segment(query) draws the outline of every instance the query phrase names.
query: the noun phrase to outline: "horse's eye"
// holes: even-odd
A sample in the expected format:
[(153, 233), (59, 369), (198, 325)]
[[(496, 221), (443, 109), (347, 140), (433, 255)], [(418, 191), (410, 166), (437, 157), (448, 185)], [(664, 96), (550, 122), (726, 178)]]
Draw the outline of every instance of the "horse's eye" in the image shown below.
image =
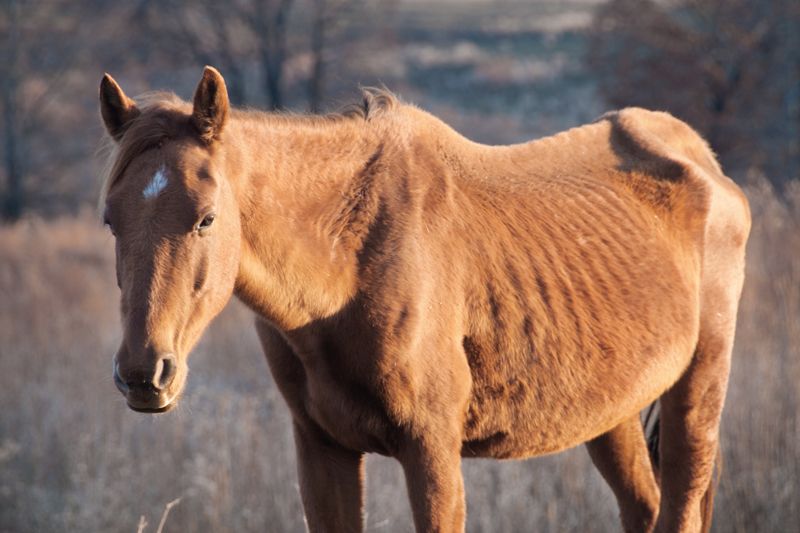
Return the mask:
[(209, 228), (213, 223), (215, 219), (215, 214), (207, 214), (200, 222), (197, 227), (198, 230), (204, 230)]

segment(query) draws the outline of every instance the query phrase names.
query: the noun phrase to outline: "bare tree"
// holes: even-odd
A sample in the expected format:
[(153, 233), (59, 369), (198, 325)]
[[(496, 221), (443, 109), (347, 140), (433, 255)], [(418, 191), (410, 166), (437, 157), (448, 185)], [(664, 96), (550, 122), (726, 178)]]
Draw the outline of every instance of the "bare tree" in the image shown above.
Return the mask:
[(268, 1), (256, 1), (252, 17), (248, 18), (250, 22), (252, 31), (257, 38), (259, 59), (262, 67), (266, 92), (269, 96), (269, 106), (274, 109), (281, 109), (284, 105), (282, 81), (284, 70), (284, 65), (287, 55), (287, 39), (288, 17), (294, 0), (272, 0)]
[(590, 36), (589, 63), (597, 74), (601, 94), (614, 106), (636, 105), (667, 110), (688, 121), (704, 133), (729, 168), (761, 167), (780, 182), (800, 174), (797, 145), (800, 107), (800, 67), (798, 62), (797, 29), (800, 25), (797, 1), (752, 2), (741, 0), (612, 0), (598, 10)]
[(329, 2), (326, 0), (312, 0), (313, 9), (314, 13), (311, 28), (311, 44), (312, 64), (308, 88), (309, 106), (311, 113), (319, 113), (323, 97), (323, 89), (325, 69), (325, 40), (330, 18)]
[(230, 100), (238, 106), (247, 103), (246, 82), (246, 58), (252, 54), (253, 49), (249, 26), (242, 22), (247, 4), (240, 2), (221, 2), (213, 0), (200, 0), (189, 2), (182, 0), (166, 0), (168, 1), (150, 4), (149, 28), (156, 41), (154, 45), (163, 50), (167, 50), (177, 58), (185, 58), (200, 64), (215, 65), (225, 73)]
[[(19, 218), (34, 197), (43, 193), (30, 186), (31, 177), (46, 174), (49, 166), (56, 156), (60, 156), (63, 164), (69, 143), (58, 145), (52, 139), (57, 136), (58, 122), (66, 113), (60, 106), (58, 99), (70, 84), (70, 74), (83, 58), (81, 42), (77, 35), (85, 11), (64, 1), (41, 3), (22, 0), (3, 0), (0, 4), (0, 62), (3, 66), (0, 82), (0, 133), (2, 137), (2, 174), (4, 186), (0, 196), (0, 218), (9, 221)], [(52, 153), (38, 149), (45, 145)], [(51, 183), (50, 190), (56, 190), (55, 183)]]
[(22, 178), (24, 171), (21, 167), (21, 129), (17, 113), (17, 101), (21, 78), (20, 22), (22, 17), (21, 7), (18, 1), (8, 0), (3, 3), (0, 22), (5, 38), (2, 44), (2, 60), (5, 65), (1, 88), (0, 101), (3, 121), (4, 151), (5, 189), (0, 213), (5, 220), (14, 220), (20, 216), (24, 202), (22, 184)]
[[(358, 32), (351, 31), (361, 22), (367, 28), (371, 24), (363, 19), (368, 3), (364, 0), (235, 0), (226, 3), (213, 0), (166, 0), (162, 2), (143, 0), (151, 5), (150, 29), (161, 50), (197, 63), (216, 65), (225, 73), (232, 102), (242, 104), (249, 102), (246, 85), (251, 79), (247, 69), (258, 70), (262, 92), (269, 108), (280, 109), (286, 105), (285, 84), (287, 59), (305, 50), (304, 41), (308, 35), (310, 62), (307, 83), (307, 93), (310, 111), (316, 112), (320, 110), (325, 95), (328, 66), (331, 60), (331, 49), (339, 47), (343, 42), (358, 38)], [(373, 14), (392, 4), (392, 0), (379, 0), (372, 4)]]
[(349, 27), (353, 21), (362, 13), (364, 6), (364, 0), (309, 0), (312, 14), (309, 26), (310, 34), (311, 67), (308, 79), (308, 98), (310, 111), (316, 113), (320, 111), (324, 100), (327, 68), (329, 58), (330, 48), (336, 45), (335, 41), (341, 38), (344, 29)]
[(220, 2), (216, 0), (170, 0), (162, 3), (152, 3), (150, 26), (153, 35), (158, 36), (158, 44), (162, 50), (166, 50), (201, 64), (214, 64), (225, 73), (231, 99), (236, 104), (244, 104), (248, 102), (246, 86), (248, 67), (260, 68), (263, 81), (263, 91), (271, 108), (276, 109), (284, 105), (282, 81), (287, 53), (288, 19), (293, 0), (236, 0), (229, 2)]

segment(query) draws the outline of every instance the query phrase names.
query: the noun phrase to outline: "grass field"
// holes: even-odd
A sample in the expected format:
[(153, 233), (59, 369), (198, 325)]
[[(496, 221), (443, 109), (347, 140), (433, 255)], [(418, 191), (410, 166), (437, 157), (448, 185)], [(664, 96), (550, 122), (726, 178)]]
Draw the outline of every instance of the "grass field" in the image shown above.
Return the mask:
[[(89, 212), (81, 216), (45, 221), (33, 219), (0, 228), (0, 446), (0, 531), (136, 531), (141, 515), (151, 524), (144, 531), (154, 531), (166, 503), (181, 498), (168, 517), (166, 531), (302, 531), (302, 516), (295, 473), (293, 447), (287, 411), (272, 382), (252, 328), (251, 313), (235, 302), (214, 322), (190, 360), (192, 370), (185, 399), (176, 411), (159, 417), (130, 412), (111, 381), (111, 358), (119, 343), (118, 293), (113, 276), (113, 240)], [(800, 183), (791, 183), (780, 201), (764, 180), (754, 179), (746, 188), (754, 213), (747, 281), (741, 308), (733, 371), (723, 426), (725, 466), (717, 501), (715, 531), (789, 531), (800, 521), (800, 419), (798, 413), (800, 367)], [(464, 461), (468, 499), (469, 532), (557, 531), (601, 532), (618, 530), (614, 500), (581, 447), (557, 456), (521, 462)], [(411, 520), (400, 468), (391, 460), (371, 457), (368, 463), (368, 531), (411, 531)]]

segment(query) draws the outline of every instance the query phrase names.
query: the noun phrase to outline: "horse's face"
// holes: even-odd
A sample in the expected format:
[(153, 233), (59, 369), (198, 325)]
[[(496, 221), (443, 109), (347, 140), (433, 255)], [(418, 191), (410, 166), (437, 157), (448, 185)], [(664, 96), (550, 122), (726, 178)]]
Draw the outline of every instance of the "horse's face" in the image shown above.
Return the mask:
[[(195, 110), (191, 116), (184, 115), (183, 135), (166, 139), (131, 158), (111, 184), (106, 197), (105, 220), (116, 238), (116, 274), (121, 293), (121, 312), (124, 329), (123, 341), (114, 359), (113, 379), (133, 410), (148, 412), (164, 412), (173, 407), (185, 384), (188, 369), (187, 356), (212, 318), (219, 313), (231, 296), (238, 268), (240, 237), (239, 209), (232, 189), (220, 166), (214, 159), (216, 137), (224, 121), (224, 114), (216, 125), (207, 113), (198, 119), (198, 99), (209, 98), (203, 91), (212, 91), (212, 113), (220, 110), (218, 98), (225, 86), (217, 72), (206, 72), (195, 98)], [(147, 120), (165, 120), (139, 111), (108, 76), (101, 87), (101, 109), (110, 134), (122, 142), (121, 153), (132, 138), (148, 128)]]

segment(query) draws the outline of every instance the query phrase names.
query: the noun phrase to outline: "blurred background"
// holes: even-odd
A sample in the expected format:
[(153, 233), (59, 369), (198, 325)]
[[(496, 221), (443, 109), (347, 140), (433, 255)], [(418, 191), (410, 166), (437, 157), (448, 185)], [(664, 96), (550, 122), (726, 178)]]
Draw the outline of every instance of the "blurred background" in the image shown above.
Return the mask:
[[(104, 70), (114, 75), (129, 95), (164, 88), (189, 99), (205, 63), (220, 68), (236, 105), (304, 112), (330, 111), (357, 98), (359, 85), (382, 85), (444, 119), (469, 138), (494, 145), (524, 141), (593, 120), (606, 110), (634, 104), (669, 111), (701, 131), (718, 154), (727, 173), (744, 188), (753, 209), (754, 223), (722, 439), (725, 464), (717, 499), (714, 531), (789, 531), (800, 522), (800, 141), (800, 1), (786, 0), (272, 0), (194, 1), (0, 0), (0, 429), (0, 531), (156, 531), (166, 505), (176, 499), (163, 531), (303, 531), (288, 413), (275, 388), (253, 331), (251, 314), (235, 301), (213, 324), (190, 360), (192, 373), (185, 399), (177, 411), (158, 417), (129, 412), (111, 380), (111, 360), (120, 336), (111, 238), (96, 215), (103, 132), (97, 106), (97, 88)], [(619, 531), (615, 501), (582, 447), (557, 456), (521, 462), (465, 461), (469, 532), (564, 531)], [(367, 531), (412, 531), (402, 472), (392, 460), (369, 458)]]

